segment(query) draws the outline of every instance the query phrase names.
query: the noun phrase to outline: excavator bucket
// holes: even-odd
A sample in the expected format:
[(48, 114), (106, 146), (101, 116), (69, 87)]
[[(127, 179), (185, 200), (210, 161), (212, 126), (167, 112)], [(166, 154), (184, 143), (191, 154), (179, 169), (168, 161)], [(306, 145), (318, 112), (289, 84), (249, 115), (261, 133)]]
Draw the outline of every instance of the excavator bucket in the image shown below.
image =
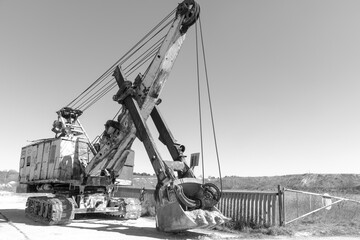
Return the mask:
[(156, 226), (158, 230), (166, 232), (175, 232), (198, 228), (211, 228), (215, 226), (220, 225), (230, 220), (231, 219), (226, 217), (215, 207), (220, 197), (215, 195), (221, 193), (219, 192), (210, 190), (216, 185), (211, 186), (208, 184), (203, 184), (198, 179), (192, 178), (182, 178), (174, 181), (161, 187), (156, 194), (159, 198), (157, 202), (156, 215)]

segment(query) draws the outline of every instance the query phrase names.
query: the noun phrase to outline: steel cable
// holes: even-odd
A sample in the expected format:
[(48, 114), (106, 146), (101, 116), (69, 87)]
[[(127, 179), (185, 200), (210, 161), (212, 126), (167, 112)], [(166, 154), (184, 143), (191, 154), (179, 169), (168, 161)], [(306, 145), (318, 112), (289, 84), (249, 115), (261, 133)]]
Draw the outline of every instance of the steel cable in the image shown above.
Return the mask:
[(123, 68), (123, 71), (125, 71), (133, 64), (138, 60), (144, 55), (149, 53), (150, 52), (154, 51), (154, 49), (158, 50), (162, 43), (165, 37), (165, 36), (161, 38), (154, 44), (149, 48), (141, 55), (137, 57), (134, 61), (130, 63), (127, 67)]
[[(87, 109), (88, 109), (88, 107), (84, 107), (87, 103), (92, 102), (92, 106), (96, 101), (95, 102), (91, 101), (96, 98), (97, 100), (101, 99), (96, 97), (98, 96), (97, 92), (101, 90), (104, 87), (100, 87), (100, 89), (96, 90), (97, 91), (93, 90), (100, 85), (106, 78), (103, 79), (103, 80), (99, 82), (89, 91), (85, 94), (73, 104), (75, 109), (79, 109), (83, 107)], [(122, 60), (119, 64), (120, 65), (124, 64), (127, 61), (147, 43), (151, 40), (162, 31), (163, 31), (165, 27), (169, 25), (172, 22), (169, 22), (145, 43), (142, 45), (137, 49), (129, 56)], [(165, 37), (164, 35), (147, 50), (139, 56), (138, 57), (137, 59), (141, 58), (141, 57), (149, 51), (153, 54), (154, 50), (158, 50), (161, 44)], [(79, 103), (80, 101), (81, 100), (85, 98), (92, 91), (96, 91), (81, 103)], [(134, 66), (140, 65), (140, 66), (144, 64), (148, 59), (145, 61), (143, 61), (144, 58)], [(110, 74), (114, 69), (113, 69), (106, 75), (107, 78)], [(133, 62), (128, 65), (134, 64), (136, 60), (133, 61)], [(80, 104), (76, 106), (77, 102), (78, 103)], [(125, 67), (128, 68), (129, 66)], [(137, 67), (135, 70), (138, 69)], [(85, 109), (82, 110), (85, 111)]]
[(90, 102), (90, 100), (88, 101), (86, 106), (82, 106), (84, 107), (83, 111), (87, 110), (90, 107), (104, 96), (108, 93), (116, 86), (116, 82), (112, 82), (111, 84), (101, 91), (98, 91), (96, 95), (94, 95), (94, 96), (91, 100)]
[[(94, 94), (85, 100), (76, 107), (76, 109), (86, 108), (85, 107), (90, 101), (92, 101), (93, 98), (96, 98), (97, 94), (95, 92)], [(106, 82), (108, 83), (106, 83), (97, 90), (97, 92), (101, 91), (105, 88), (110, 84), (112, 83), (113, 79), (108, 79), (110, 80)], [(94, 96), (96, 97), (93, 97)]]
[[(104, 89), (103, 89), (105, 86), (102, 87), (103, 90), (100, 93), (100, 90), (94, 95), (85, 102), (85, 104), (80, 106), (79, 108), (83, 107), (84, 108), (83, 111), (85, 111), (113, 89), (114, 88), (117, 86), (116, 81), (115, 83), (114, 78), (112, 78), (111, 81), (113, 81), (109, 86)], [(155, 56), (158, 49), (154, 49), (154, 50), (145, 56), (134, 66), (128, 71), (125, 73), (125, 77), (127, 77)]]
[(221, 193), (222, 195), (222, 185), (221, 168), (219, 154), (217, 140), (216, 134), (215, 127), (213, 112), (211, 97), (211, 94), (209, 81), (207, 68), (205, 52), (205, 48), (203, 38), (201, 20), (199, 16), (199, 26), (201, 41), (202, 50), (203, 56), (204, 66), (205, 76), (207, 88), (208, 100), (210, 112), (212, 127), (214, 141), (214, 145), (215, 147), (217, 160), (219, 173), (220, 185)]
[(142, 43), (146, 39), (168, 19), (170, 18), (170, 16), (174, 14), (176, 10), (176, 8), (170, 13), (153, 28), (139, 41), (128, 51), (114, 64), (103, 74), (93, 83), (86, 89), (77, 97), (66, 106), (70, 107), (74, 107), (77, 104), (83, 99), (92, 91), (103, 81), (107, 78), (119, 63), (122, 61), (124, 62), (129, 59), (129, 56), (125, 59), (127, 55), (133, 56), (136, 52), (152, 39), (167, 26), (172, 22), (170, 21), (167, 23), (156, 33), (142, 45), (137, 49), (133, 52), (132, 51)]
[[(109, 92), (115, 87), (117, 86), (115, 82), (115, 81), (112, 84), (105, 89), (104, 88), (109, 82), (98, 90), (98, 92), (86, 100), (83, 104), (78, 106), (78, 108), (84, 108), (83, 111), (87, 110), (90, 107), (94, 104)], [(125, 77), (127, 77), (143, 65), (149, 60), (153, 58), (156, 54), (159, 49), (162, 42), (159, 43), (159, 41), (164, 39), (164, 37), (163, 37), (149, 49), (150, 51), (141, 59), (129, 70), (125, 73)], [(130, 65), (126, 67), (126, 69), (131, 66), (132, 62)], [(145, 53), (144, 54), (139, 56), (138, 58), (142, 57)], [(114, 81), (113, 77), (110, 81)]]
[(198, 100), (198, 107), (199, 117), (200, 139), (201, 151), (202, 171), (202, 180), (203, 184), (205, 183), (204, 168), (204, 156), (203, 152), (204, 152), (203, 148), (203, 144), (202, 119), (201, 97), (200, 77), (199, 68), (199, 58), (198, 39), (198, 31), (197, 22), (195, 22), (195, 31), (196, 51), (196, 64), (197, 76), (197, 80)]

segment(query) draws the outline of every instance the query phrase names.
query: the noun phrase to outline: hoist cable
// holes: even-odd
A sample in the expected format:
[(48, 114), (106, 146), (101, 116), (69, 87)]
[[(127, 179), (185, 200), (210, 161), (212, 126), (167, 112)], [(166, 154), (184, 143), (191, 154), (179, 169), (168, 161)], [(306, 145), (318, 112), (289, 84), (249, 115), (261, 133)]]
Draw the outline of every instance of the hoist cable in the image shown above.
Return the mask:
[[(94, 104), (100, 99), (113, 89), (113, 88), (117, 86), (117, 85), (114, 80), (114, 78), (112, 78), (111, 81), (114, 81), (109, 86), (104, 89), (104, 88), (106, 85), (101, 88), (97, 93), (95, 96), (94, 94), (92, 98), (87, 100), (82, 106), (79, 106), (79, 108), (84, 107), (83, 111), (87, 110), (90, 107)], [(130, 75), (144, 64), (149, 60), (153, 58), (156, 54), (158, 50), (159, 49), (152, 49), (154, 50), (146, 55), (148, 56), (144, 56), (143, 59), (138, 62), (137, 65), (133, 66), (129, 71), (125, 72), (125, 77), (127, 77)], [(100, 90), (103, 89), (102, 91)]]
[(130, 69), (128, 71), (126, 74), (128, 75), (126, 76), (130, 75), (140, 67), (145, 64), (145, 63), (151, 59), (153, 59), (157, 53), (159, 49), (159, 48), (155, 49), (154, 49), (145, 56), (135, 65)]
[(201, 151), (202, 171), (202, 180), (203, 184), (205, 183), (204, 168), (204, 154), (203, 145), (202, 118), (201, 98), (200, 76), (199, 69), (199, 56), (198, 41), (198, 37), (197, 22), (195, 22), (195, 27), (196, 55), (196, 66), (197, 74), (198, 100), (199, 121), (200, 129), (200, 139)]
[[(79, 109), (84, 107), (83, 112), (95, 103), (104, 96), (116, 86), (115, 81), (114, 83), (114, 78), (113, 78), (100, 88), (100, 89), (81, 104), (77, 107)], [(149, 58), (153, 57), (158, 50), (159, 48), (159, 41), (163, 40), (164, 38), (163, 36), (161, 39), (150, 47), (151, 52), (147, 53), (147, 54), (144, 58), (149, 56), (149, 54), (153, 54)], [(129, 75), (130, 70), (134, 69), (134, 71), (144, 64), (148, 59), (142, 59), (137, 63), (138, 64), (133, 66), (133, 68), (126, 72), (126, 76), (129, 76), (132, 72)], [(111, 81), (113, 81), (111, 87), (111, 89), (109, 88), (104, 89), (110, 82)], [(132, 63), (124, 69), (125, 71)], [(142, 58), (142, 55), (138, 56)], [(160, 44), (162, 43), (161, 41)], [(143, 53), (144, 54), (147, 52)]]
[[(82, 106), (80, 107), (84, 107), (84, 111), (86, 110), (94, 104), (113, 89), (117, 86), (116, 81), (115, 83), (114, 78), (112, 78), (111, 81), (113, 81), (109, 86), (104, 89), (104, 85), (101, 89), (103, 89), (100, 93), (100, 90), (95, 96), (94, 94), (93, 98), (89, 100)], [(130, 75), (144, 64), (149, 60), (151, 59), (156, 55), (156, 51), (154, 51), (152, 55), (148, 56), (145, 60), (146, 55), (144, 58), (144, 60), (142, 60), (136, 65), (135, 66), (125, 73), (125, 77), (127, 77)], [(132, 71), (132, 72), (129, 71), (133, 70)], [(87, 104), (89, 105), (86, 105)]]
[[(89, 88), (88, 86), (88, 89), (87, 89), (75, 99), (75, 102), (74, 100), (71, 107), (77, 109), (79, 109), (81, 104), (81, 102), (76, 108), (76, 104), (77, 104), (93, 91), (96, 87), (100, 85), (105, 79), (105, 77), (103, 80), (99, 81), (94, 85), (92, 84), (93, 86), (91, 90), (89, 91), (90, 86)], [(104, 75), (105, 74), (101, 75), (104, 76)], [(70, 106), (70, 104), (67, 105)]]
[[(84, 108), (83, 112), (95, 103), (104, 96), (116, 86), (115, 82), (113, 77), (112, 79), (100, 88), (91, 96), (78, 106), (77, 105), (77, 109)], [(126, 78), (127, 77), (141, 66), (149, 59), (145, 59), (145, 61), (143, 60), (139, 60), (141, 61), (131, 69), (130, 70), (134, 69), (134, 71), (129, 74), (126, 74)], [(107, 90), (105, 94), (101, 94), (105, 91), (101, 91), (112, 81), (111, 89), (109, 88), (105, 89)], [(150, 58), (154, 56), (154, 54), (150, 57)], [(129, 73), (129, 71), (125, 72), (128, 73)], [(101, 95), (101, 97), (98, 96)], [(90, 104), (89, 105), (89, 106), (86, 105)]]
[(125, 56), (129, 54), (142, 42), (164, 22), (175, 12), (175, 9), (169, 14), (152, 29), (137, 43), (127, 52), (124, 54), (122, 58), (121, 58), (103, 74), (92, 84), (82, 93), (76, 98), (71, 102), (68, 105), (68, 106), (75, 102), (80, 96), (86, 92), (98, 82), (103, 78), (106, 78), (111, 72)]
[[(161, 32), (169, 25), (174, 21), (172, 20), (169, 21), (169, 22), (164, 25), (161, 29), (156, 32), (153, 36), (140, 46), (129, 56), (122, 61), (120, 63), (120, 61), (115, 65), (121, 65), (125, 62), (136, 53), (149, 42)], [(115, 70), (115, 67), (114, 68)]]
[[(105, 86), (102, 87), (103, 90), (101, 91), (99, 90), (92, 98), (87, 100), (85, 104), (80, 107), (84, 107), (83, 111), (87, 110), (90, 107), (94, 104), (113, 89), (117, 86), (117, 85), (113, 77), (113, 79), (110, 80), (114, 81), (109, 86), (104, 89)], [(135, 71), (145, 63), (149, 60), (153, 58), (156, 53), (156, 51), (154, 54), (150, 56), (146, 59), (139, 65), (134, 66), (135, 68), (130, 69), (126, 74), (125, 72), (125, 77), (127, 77)], [(133, 71), (129, 73), (130, 70), (134, 70)]]
[(217, 139), (216, 135), (214, 119), (212, 106), (211, 97), (210, 87), (208, 75), (206, 60), (205, 52), (205, 48), (203, 38), (201, 20), (199, 16), (199, 25), (201, 41), (202, 51), (203, 55), (204, 67), (206, 81), (208, 98), (210, 112), (212, 127), (213, 134), (217, 160), (219, 173), (220, 183), (221, 195), (222, 193), (222, 185), (221, 168), (220, 164), (218, 147), (217, 143)]
[[(138, 63), (138, 65), (133, 67), (133, 68), (129, 70), (129, 74), (127, 75), (130, 75), (134, 73), (134, 72), (148, 61), (152, 59), (153, 59), (157, 52), (154, 52), (153, 55), (148, 56), (147, 58), (143, 58), (142, 62), (143, 61), (140, 65)], [(145, 77), (145, 74), (144, 75)]]
[(112, 83), (100, 92), (98, 92), (96, 96), (95, 96), (90, 103), (89, 101), (87, 106), (86, 104), (86, 107), (84, 107), (83, 111), (87, 110), (90, 107), (95, 103), (109, 92), (116, 86), (116, 82), (112, 82)]
[[(94, 93), (94, 94), (85, 100), (76, 107), (74, 108), (79, 109), (80, 109), (87, 105), (89, 101), (90, 102), (92, 100), (94, 95), (96, 95), (96, 93)], [(113, 79), (109, 79), (104, 85), (99, 88), (97, 92), (101, 91), (105, 88), (110, 84), (111, 84)]]
[[(156, 33), (149, 39), (139, 47), (130, 55), (125, 58), (126, 54), (110, 68), (109, 69), (106, 73), (101, 76), (105, 78), (93, 86), (92, 90), (89, 91), (80, 98), (74, 105), (84, 98), (85, 97), (91, 92), (107, 78), (115, 68), (114, 66), (121, 65), (125, 62), (132, 56), (136, 53), (146, 44), (161, 32), (169, 23), (167, 23), (166, 26), (165, 26)], [(89, 97), (86, 101), (88, 102), (91, 97), (96, 93), (93, 94), (93, 95)], [(78, 105), (77, 109), (81, 108)], [(81, 103), (80, 105), (82, 105)]]
[[(107, 77), (108, 77), (113, 70), (119, 63), (119, 62), (123, 60), (125, 56), (129, 54), (142, 42), (151, 34), (158, 28), (172, 15), (173, 15), (176, 10), (176, 8), (170, 13), (153, 28), (137, 43), (127, 52), (126, 52), (122, 58), (121, 58), (114, 64), (103, 74), (93, 83), (86, 89), (77, 97), (66, 106), (69, 106), (75, 103), (76, 104), (79, 99), (83, 94), (87, 95), (90, 89), (95, 87), (99, 85), (97, 84), (102, 81)], [(167, 26), (169, 23), (166, 24), (166, 25)], [(164, 28), (163, 26), (162, 30)], [(132, 55), (134, 54), (133, 52)]]
[(157, 49), (158, 51), (159, 45), (161, 45), (165, 37), (165, 36), (161, 38), (149, 48), (141, 55), (137, 57), (134, 61), (130, 63), (127, 67), (123, 68), (123, 71), (125, 71), (133, 64), (138, 60), (144, 55), (149, 53), (150, 52), (154, 51), (154, 49)]
[[(122, 63), (116, 62), (121, 65), (124, 63), (132, 56), (137, 52), (146, 44), (161, 32), (167, 26), (172, 22), (170, 21), (162, 28), (149, 39), (137, 49), (129, 56), (128, 56), (120, 62)], [(96, 93), (101, 90), (101, 88), (98, 90), (81, 103), (76, 107), (74, 106), (77, 110), (81, 108), (85, 105), (90, 102), (93, 103), (90, 105), (92, 105), (97, 101), (93, 102), (92, 100), (95, 99), (99, 100), (101, 98), (97, 98), (98, 95), (100, 95)], [(156, 48), (160, 42), (162, 43), (166, 36), (163, 36), (147, 50), (137, 58), (141, 58), (148, 50), (154, 51), (154, 47)], [(74, 105), (87, 96), (90, 92), (94, 91), (95, 87), (99, 86), (105, 79), (103, 79), (95, 85), (91, 91), (89, 91), (79, 99), (78, 100)], [(111, 71), (108, 71), (106, 78), (110, 75)], [(141, 66), (144, 63), (140, 63)], [(145, 63), (148, 59), (144, 61)], [(102, 97), (106, 95), (105, 93)], [(157, 49), (155, 49), (155, 50), (159, 50)], [(88, 107), (85, 108), (88, 109)], [(82, 110), (85, 111), (85, 109)], [(112, 71), (114, 70), (113, 68)]]
[[(164, 26), (149, 39), (139, 47), (129, 56), (128, 56), (120, 62), (122, 63), (116, 62), (121, 65), (126, 62), (126, 61), (136, 53), (145, 45), (161, 32), (173, 21), (170, 21)], [(79, 109), (88, 103), (91, 102), (91, 106), (97, 101), (101, 98), (98, 98), (99, 94), (96, 93), (101, 90), (96, 90), (98, 91), (94, 93), (83, 102), (83, 103), (76, 107), (76, 109)], [(86, 93), (82, 98), (77, 101), (78, 102), (81, 100), (97, 87), (100, 83), (104, 81), (106, 79), (103, 79), (103, 80), (99, 82), (94, 86), (92, 90)], [(166, 36), (163, 36), (155, 43), (149, 48), (152, 49), (154, 48), (154, 45), (156, 47), (160, 40), (162, 43)], [(149, 49), (148, 49), (137, 58), (139, 58), (143, 56)], [(147, 59), (142, 63), (137, 63), (141, 65), (149, 59)], [(112, 72), (110, 71), (108, 71), (108, 73), (106, 77)], [(105, 96), (107, 94), (102, 94), (101, 97)], [(97, 99), (96, 101), (92, 101), (93, 99)], [(130, 73), (133, 73), (137, 68), (132, 72)], [(90, 107), (86, 107), (87, 110)], [(85, 111), (85, 109), (82, 110)], [(112, 71), (114, 70), (113, 68)], [(107, 90), (108, 93), (111, 89), (108, 92)]]

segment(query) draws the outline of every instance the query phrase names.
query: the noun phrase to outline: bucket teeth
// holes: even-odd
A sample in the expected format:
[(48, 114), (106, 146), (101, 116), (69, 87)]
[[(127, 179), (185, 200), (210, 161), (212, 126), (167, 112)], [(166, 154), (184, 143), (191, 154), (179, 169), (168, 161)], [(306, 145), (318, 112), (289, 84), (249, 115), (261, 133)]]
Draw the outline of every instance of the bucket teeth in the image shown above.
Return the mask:
[(157, 228), (162, 231), (167, 232), (175, 232), (198, 228), (211, 228), (222, 224), (230, 220), (230, 218), (225, 217), (218, 209), (214, 207), (210, 210), (197, 209), (190, 211), (184, 211), (180, 204), (178, 202), (174, 202), (167, 205), (157, 207), (156, 216), (156, 220)]
[(220, 192), (215, 187), (209, 190), (210, 184), (204, 185), (196, 179), (184, 178), (186, 179), (177, 180), (160, 188), (158, 194), (159, 198), (158, 199), (156, 211), (156, 219), (157, 229), (167, 232), (174, 232), (187, 230), (197, 228), (211, 228), (223, 224), (231, 219), (223, 215), (214, 205), (216, 205), (220, 199)]
[(187, 212), (186, 212), (189, 217), (193, 219), (197, 224), (199, 228), (212, 228), (212, 227), (220, 225), (230, 220), (230, 218), (225, 217), (218, 209), (214, 207), (212, 210), (205, 210), (199, 209)]

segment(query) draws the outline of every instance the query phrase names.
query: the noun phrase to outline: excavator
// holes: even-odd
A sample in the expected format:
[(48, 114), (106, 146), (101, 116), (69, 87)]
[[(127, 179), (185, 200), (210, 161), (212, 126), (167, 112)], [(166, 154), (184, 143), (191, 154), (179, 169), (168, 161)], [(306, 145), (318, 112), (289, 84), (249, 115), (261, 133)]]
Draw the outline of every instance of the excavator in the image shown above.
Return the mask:
[[(208, 228), (222, 224), (229, 220), (216, 207), (221, 197), (221, 192), (217, 186), (211, 183), (206, 183), (196, 178), (193, 170), (199, 160), (195, 157), (189, 165), (184, 154), (185, 148), (175, 140), (159, 110), (160, 95), (184, 40), (187, 30), (199, 19), (200, 7), (194, 0), (184, 0), (174, 11), (175, 18), (170, 22), (168, 31), (153, 51), (151, 62), (144, 74), (138, 74), (133, 82), (128, 80), (125, 72), (120, 64), (115, 64), (111, 69), (118, 90), (112, 99), (121, 106), (118, 117), (105, 122), (105, 129), (96, 143), (91, 142), (79, 119), (83, 112), (78, 108), (67, 106), (57, 112), (58, 118), (54, 121), (52, 130), (55, 134), (55, 138), (42, 139), (22, 148), (19, 173), (20, 185), (26, 186), (26, 192), (51, 192), (55, 196), (37, 196), (28, 198), (25, 211), (26, 216), (36, 221), (46, 224), (70, 224), (76, 214), (97, 213), (106, 213), (119, 216), (125, 219), (137, 219), (141, 214), (141, 201), (136, 198), (122, 198), (115, 196), (122, 186), (131, 184), (134, 164), (134, 152), (131, 147), (135, 139), (139, 139), (143, 144), (157, 178), (157, 184), (154, 196), (156, 203), (156, 228), (161, 231), (174, 232), (197, 228)], [(153, 121), (159, 134), (159, 140), (168, 148), (172, 161), (162, 159), (147, 124), (149, 116)]]

